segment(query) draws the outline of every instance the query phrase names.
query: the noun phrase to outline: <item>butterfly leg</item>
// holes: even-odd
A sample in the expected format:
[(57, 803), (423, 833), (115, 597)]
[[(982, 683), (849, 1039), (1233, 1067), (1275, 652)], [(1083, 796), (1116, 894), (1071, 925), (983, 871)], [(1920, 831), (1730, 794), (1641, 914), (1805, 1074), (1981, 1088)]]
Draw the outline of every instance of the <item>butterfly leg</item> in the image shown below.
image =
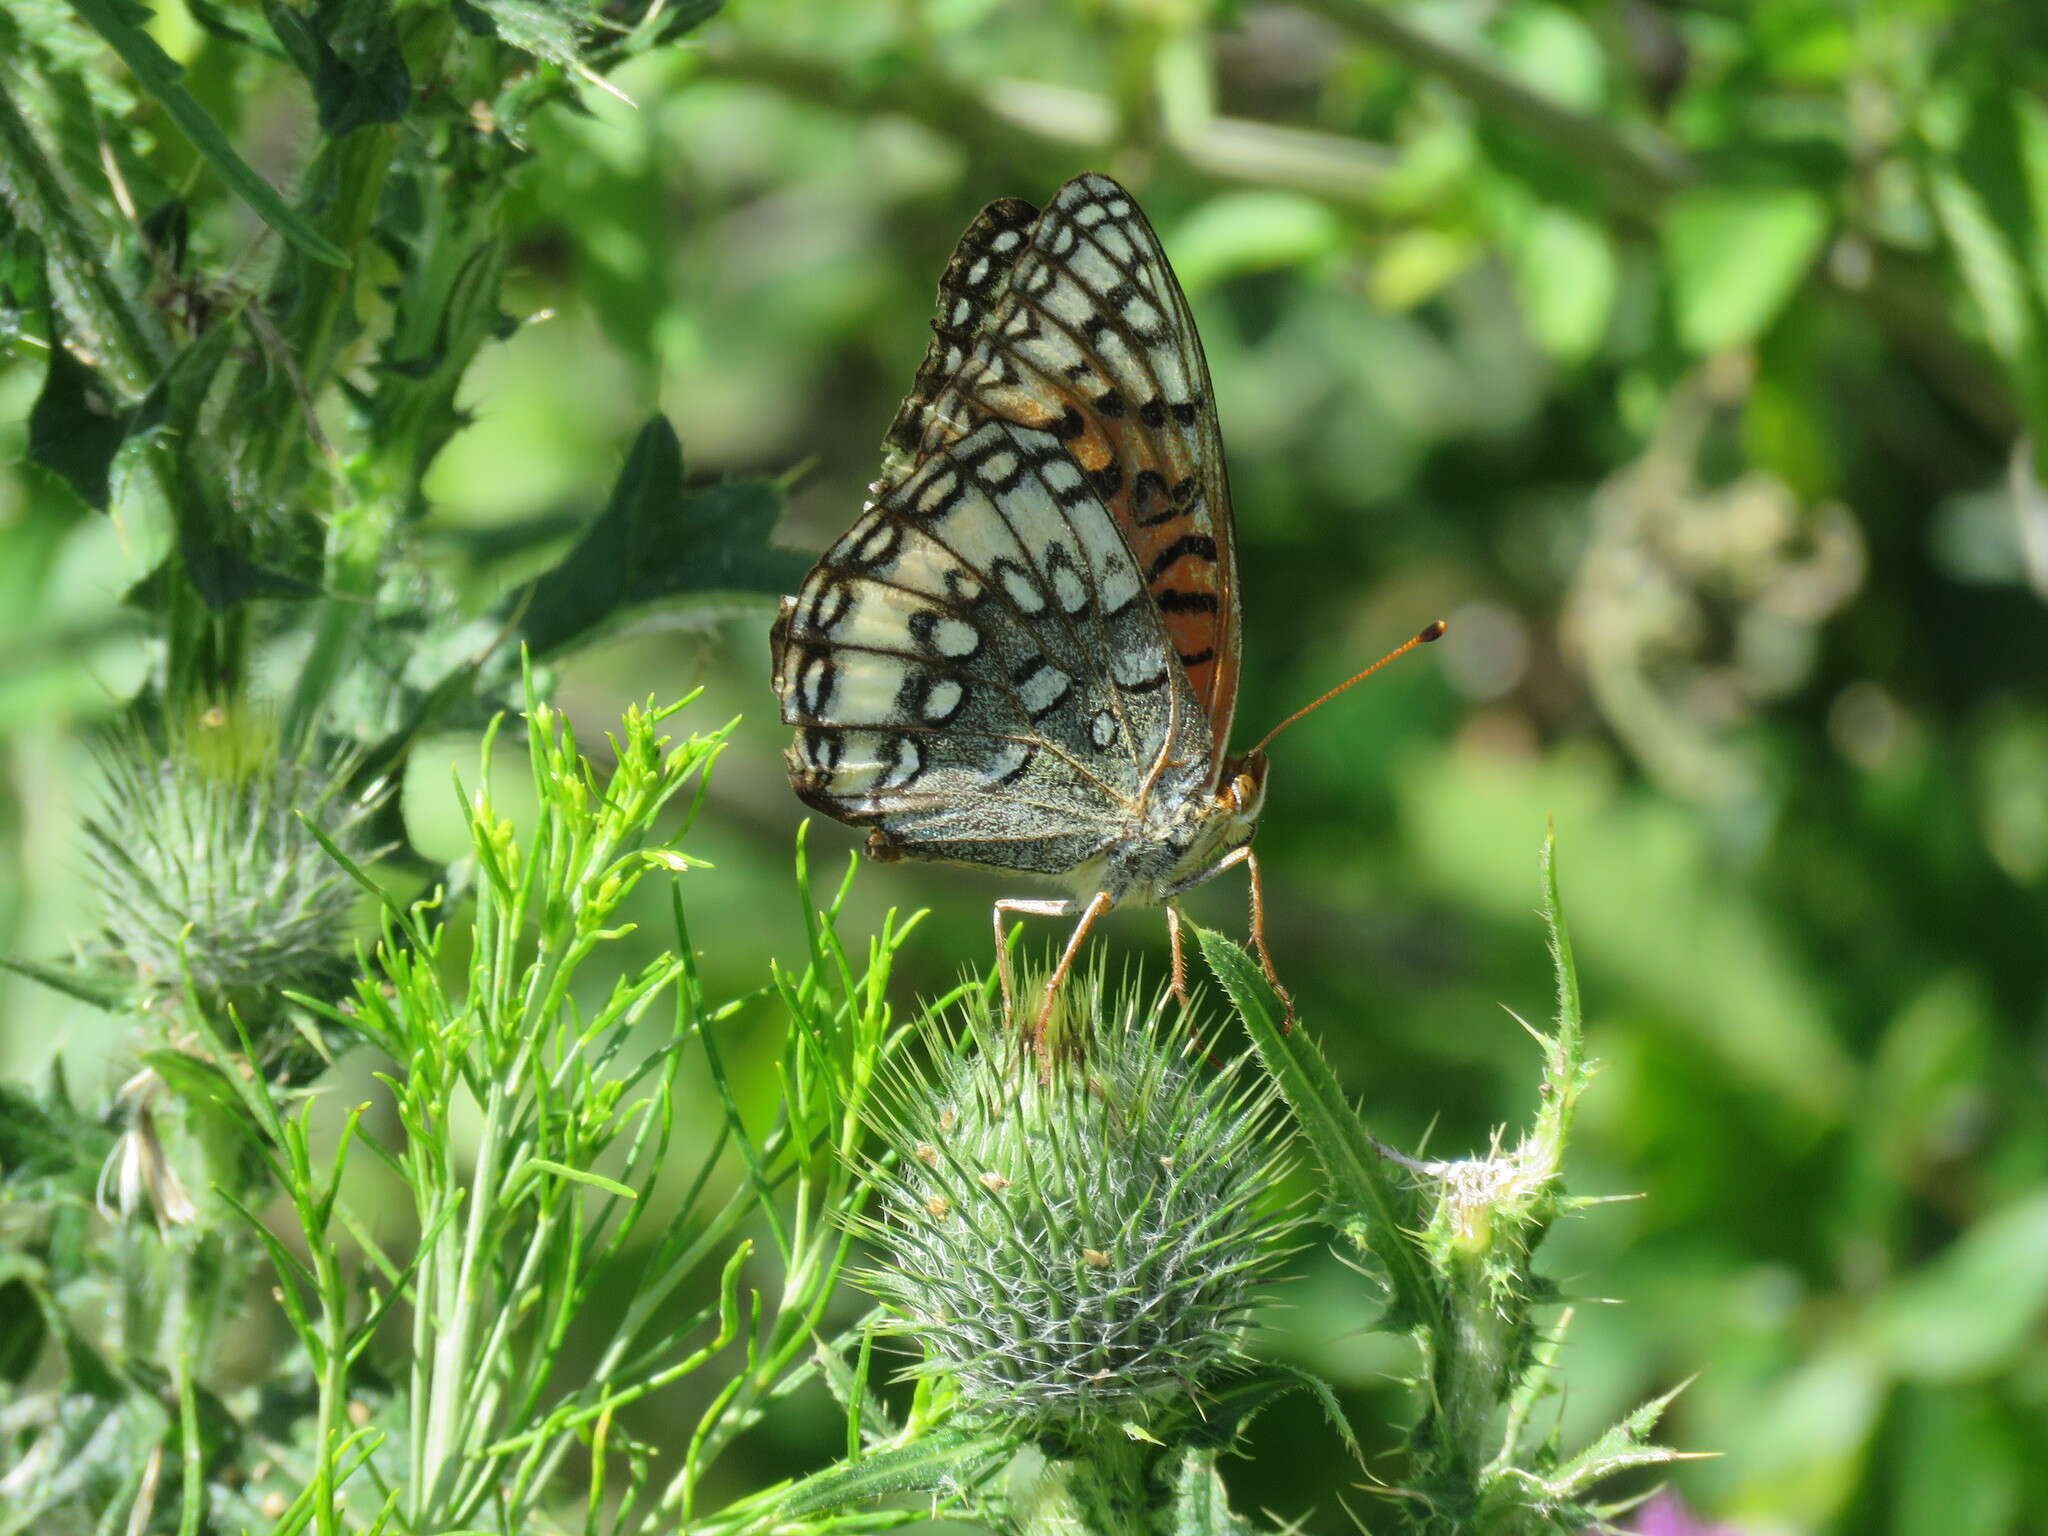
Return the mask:
[(1183, 940), (1182, 915), (1177, 901), (1169, 900), (1164, 906), (1168, 927), (1171, 952), (1171, 995), (1184, 1010), (1189, 1002), (1186, 964)]
[[(1111, 896), (1105, 892), (1097, 892), (1085, 905), (1057, 965), (1045, 986), (1033, 1031), (1034, 1044), (1042, 1060), (1047, 1056), (1047, 1031), (1054, 1001), (1095, 921), (1113, 905)], [(1072, 911), (1072, 903), (1066, 903), (1067, 909)]]
[(1207, 881), (1240, 864), (1246, 865), (1250, 880), (1250, 906), (1252, 947), (1266, 980), (1284, 1005), (1282, 1033), (1291, 1032), (1296, 1017), (1292, 995), (1279, 980), (1266, 943), (1263, 892), (1258, 863), (1250, 845), (1232, 851), (1207, 869), (1169, 889), (1164, 894), (1170, 898)]
[(1259, 862), (1248, 845), (1239, 851), (1248, 871), (1250, 894), (1250, 930), (1254, 949), (1266, 979), (1283, 1003), (1285, 1011), (1282, 1023), (1282, 1034), (1291, 1032), (1296, 1018), (1294, 1002), (1290, 992), (1280, 981), (1268, 950), (1265, 933), (1265, 911)]
[(1024, 916), (1070, 916), (1077, 910), (1074, 902), (1063, 899), (1001, 899), (994, 904), (993, 915), (995, 942), (1005, 1021), (1013, 1019), (1015, 1015), (1012, 978), (1007, 937), (1004, 926), (1006, 913)]

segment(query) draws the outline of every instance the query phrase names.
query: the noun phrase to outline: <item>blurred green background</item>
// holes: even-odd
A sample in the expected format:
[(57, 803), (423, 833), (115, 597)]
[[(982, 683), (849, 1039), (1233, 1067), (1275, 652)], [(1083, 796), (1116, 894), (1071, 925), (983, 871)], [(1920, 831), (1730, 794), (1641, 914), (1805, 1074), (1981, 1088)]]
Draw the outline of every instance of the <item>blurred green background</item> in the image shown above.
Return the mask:
[[(1292, 731), (1277, 748), (1261, 848), (1277, 964), (1383, 1137), (1462, 1153), (1528, 1113), (1536, 1056), (1512, 1016), (1547, 1013), (1536, 851), (1553, 818), (1600, 1074), (1573, 1150), (1573, 1189), (1628, 1197), (1562, 1226), (1545, 1266), (1584, 1307), (1565, 1358), (1570, 1436), (1697, 1372), (1667, 1423), (1670, 1444), (1723, 1453), (1675, 1475), (1691, 1504), (1748, 1532), (2005, 1533), (2048, 1527), (2048, 501), (2024, 444), (2048, 412), (2048, 20), (2036, 1), (1434, 0), (736, 3), (689, 39), (532, 124), (505, 305), (525, 323), (483, 354), (462, 395), (476, 418), (437, 461), (416, 546), (480, 611), (546, 564), (596, 511), (638, 423), (658, 407), (676, 424), (693, 477), (786, 476), (785, 545), (818, 549), (853, 517), (922, 348), (936, 274), (975, 208), (1098, 168), (1127, 181), (1160, 231), (1201, 325), (1233, 476), (1245, 609), (1244, 740), (1439, 615), (1450, 636)], [(0, 754), (0, 953), (61, 955), (93, 927), (75, 828), (91, 794), (89, 737), (144, 675), (144, 623), (119, 603), (157, 551), (22, 461), (42, 363), (25, 353), (1, 374)], [(560, 696), (593, 737), (628, 700), (704, 686), (702, 722), (746, 716), (693, 848), (720, 866), (695, 886), (694, 929), (715, 985), (748, 988), (802, 931), (787, 872), (795, 821), (768, 680), (765, 601), (685, 609), (569, 661)], [(1333, 1380), (1364, 1433), (1395, 1410), (1404, 1361), (1351, 1272), (1309, 1253), (1272, 1320), (1271, 1348)], [(863, 873), (855, 906), (933, 909), (901, 982), (904, 1003), (987, 961), (989, 900), (1011, 892), (977, 873), (896, 866)], [(1259, 1421), (1238, 1503), (1346, 1530), (1327, 1498), (1337, 1446), (1306, 1405)], [(61, 1048), (88, 1079), (114, 1027), (58, 994), (0, 977), (0, 1068), (26, 1074)], [(242, 71), (232, 105), (245, 155), (288, 183), (309, 109), (288, 75)], [(416, 755), (403, 794), (413, 841), (443, 858), (462, 845), (447, 771), (475, 760), (465, 734)], [(758, 1431), (749, 1453), (767, 1477), (827, 1459), (838, 1428), (824, 1411)], [(208, 38), (171, 2), (155, 32), (225, 103)], [(1163, 925), (1132, 913), (1097, 942), (1160, 971)], [(1241, 932), (1243, 888), (1226, 878), (1191, 899), (1198, 920)], [(255, 229), (231, 204), (211, 216), (227, 250)], [(811, 845), (838, 855), (856, 840), (821, 823)]]

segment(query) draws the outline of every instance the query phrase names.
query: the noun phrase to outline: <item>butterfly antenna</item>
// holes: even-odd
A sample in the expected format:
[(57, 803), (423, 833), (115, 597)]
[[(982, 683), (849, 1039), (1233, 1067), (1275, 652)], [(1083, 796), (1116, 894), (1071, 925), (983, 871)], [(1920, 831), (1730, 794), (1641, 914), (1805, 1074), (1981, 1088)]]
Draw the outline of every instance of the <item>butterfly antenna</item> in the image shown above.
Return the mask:
[(1441, 638), (1446, 632), (1447, 626), (1443, 620), (1436, 620), (1406, 642), (1371, 665), (1282, 720), (1252, 750), (1253, 754), (1260, 753), (1287, 728), (1417, 647)]

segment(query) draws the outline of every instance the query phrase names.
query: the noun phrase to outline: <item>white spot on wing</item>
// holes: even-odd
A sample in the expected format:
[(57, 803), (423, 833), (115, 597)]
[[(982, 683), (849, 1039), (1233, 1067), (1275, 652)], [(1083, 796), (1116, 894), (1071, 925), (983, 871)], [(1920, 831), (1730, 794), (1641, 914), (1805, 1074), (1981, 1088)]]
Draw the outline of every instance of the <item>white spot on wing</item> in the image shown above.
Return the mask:
[(1097, 295), (1105, 294), (1120, 281), (1121, 276), (1101, 252), (1091, 244), (1080, 248), (1071, 256), (1067, 264), (1069, 271)]
[(1127, 688), (1133, 688), (1148, 684), (1164, 669), (1167, 660), (1164, 649), (1115, 649), (1111, 656), (1111, 673), (1118, 683)]
[(1064, 697), (1072, 681), (1065, 673), (1052, 666), (1041, 666), (1021, 687), (1019, 697), (1027, 711), (1034, 715), (1051, 707)]
[(932, 628), (932, 644), (941, 655), (952, 658), (968, 656), (977, 651), (980, 641), (979, 633), (970, 625), (953, 617), (943, 617)]
[(1018, 347), (1019, 355), (1039, 370), (1056, 378), (1064, 377), (1073, 365), (1084, 360), (1081, 351), (1065, 333), (1060, 331), (1050, 331)]
[(884, 771), (882, 756), (885, 737), (873, 732), (845, 732), (841, 738), (843, 750), (838, 765), (829, 770), (829, 789), (836, 795), (858, 797), (876, 789)]
[(1123, 540), (1099, 502), (1078, 504), (1070, 514), (1070, 521), (1081, 547), (1083, 557), (1094, 574), (1096, 587), (1105, 610), (1114, 612), (1138, 593), (1139, 585), (1135, 568)]
[(915, 499), (915, 507), (918, 513), (929, 516), (958, 488), (958, 472), (949, 466), (940, 472), (930, 476), (918, 490)]
[(916, 777), (923, 764), (922, 751), (915, 737), (901, 736), (892, 739), (892, 745), (897, 757), (894, 767), (885, 772), (879, 780), (877, 787), (883, 789), (898, 787)]
[(924, 698), (923, 711), (927, 723), (940, 724), (951, 718), (964, 699), (964, 691), (960, 683), (952, 679), (941, 679), (930, 687)]
[(1001, 779), (1017, 771), (1027, 761), (1032, 749), (1028, 744), (1012, 739), (1005, 742), (988, 766), (988, 776), (992, 781)]
[(1143, 376), (1139, 365), (1120, 334), (1114, 330), (1103, 330), (1096, 339), (1096, 349), (1114, 379), (1137, 380)]
[(1062, 275), (1042, 298), (1041, 302), (1046, 310), (1068, 327), (1079, 328), (1095, 311), (1096, 306), (1088, 294), (1077, 284)]
[(1021, 613), (1034, 614), (1042, 610), (1045, 606), (1043, 598), (1036, 586), (1022, 570), (1013, 566), (1005, 565), (1000, 572), (999, 579), (1005, 592)]
[(1079, 613), (1087, 604), (1089, 599), (1087, 587), (1075, 570), (1066, 566), (1060, 566), (1053, 571), (1052, 582), (1055, 597), (1064, 611), (1069, 614)]
[(1134, 295), (1130, 302), (1123, 307), (1123, 315), (1132, 326), (1140, 331), (1152, 332), (1162, 325), (1163, 319), (1158, 310), (1142, 296)]

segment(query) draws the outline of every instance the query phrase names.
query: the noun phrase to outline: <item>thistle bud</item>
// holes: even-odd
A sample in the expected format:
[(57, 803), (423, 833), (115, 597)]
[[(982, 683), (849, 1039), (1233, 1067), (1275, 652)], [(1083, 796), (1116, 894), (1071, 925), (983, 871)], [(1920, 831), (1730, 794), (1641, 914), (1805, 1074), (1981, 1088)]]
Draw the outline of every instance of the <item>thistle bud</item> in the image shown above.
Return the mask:
[(1210, 1066), (1179, 1013), (1128, 994), (1106, 1001), (1100, 977), (1068, 983), (1065, 1039), (1088, 1038), (1087, 1052), (1042, 1063), (980, 1005), (955, 1036), (934, 1030), (931, 1066), (899, 1077), (883, 1096), (875, 1127), (892, 1154), (872, 1174), (880, 1209), (862, 1223), (884, 1256), (866, 1279), (925, 1357), (915, 1371), (951, 1375), (967, 1410), (1008, 1421), (1053, 1446), (1079, 1444), (1113, 1421), (1157, 1435), (1195, 1411), (1195, 1397), (1241, 1362), (1240, 1343), (1264, 1282), (1288, 1253), (1296, 1216), (1273, 1199), (1291, 1161), (1272, 1086), (1250, 1059)]
[(188, 983), (206, 1007), (233, 1000), (246, 1016), (263, 1010), (280, 988), (317, 990), (335, 973), (349, 934), (357, 890), (349, 875), (322, 846), (313, 826), (353, 859), (369, 858), (365, 824), (382, 799), (381, 788), (354, 795), (348, 789), (350, 762), (281, 762), (261, 726), (214, 709), (158, 746), (137, 732), (117, 741), (104, 753), (105, 789), (99, 812), (85, 821), (84, 836), (108, 946), (136, 978), (146, 1001), (181, 994)]

